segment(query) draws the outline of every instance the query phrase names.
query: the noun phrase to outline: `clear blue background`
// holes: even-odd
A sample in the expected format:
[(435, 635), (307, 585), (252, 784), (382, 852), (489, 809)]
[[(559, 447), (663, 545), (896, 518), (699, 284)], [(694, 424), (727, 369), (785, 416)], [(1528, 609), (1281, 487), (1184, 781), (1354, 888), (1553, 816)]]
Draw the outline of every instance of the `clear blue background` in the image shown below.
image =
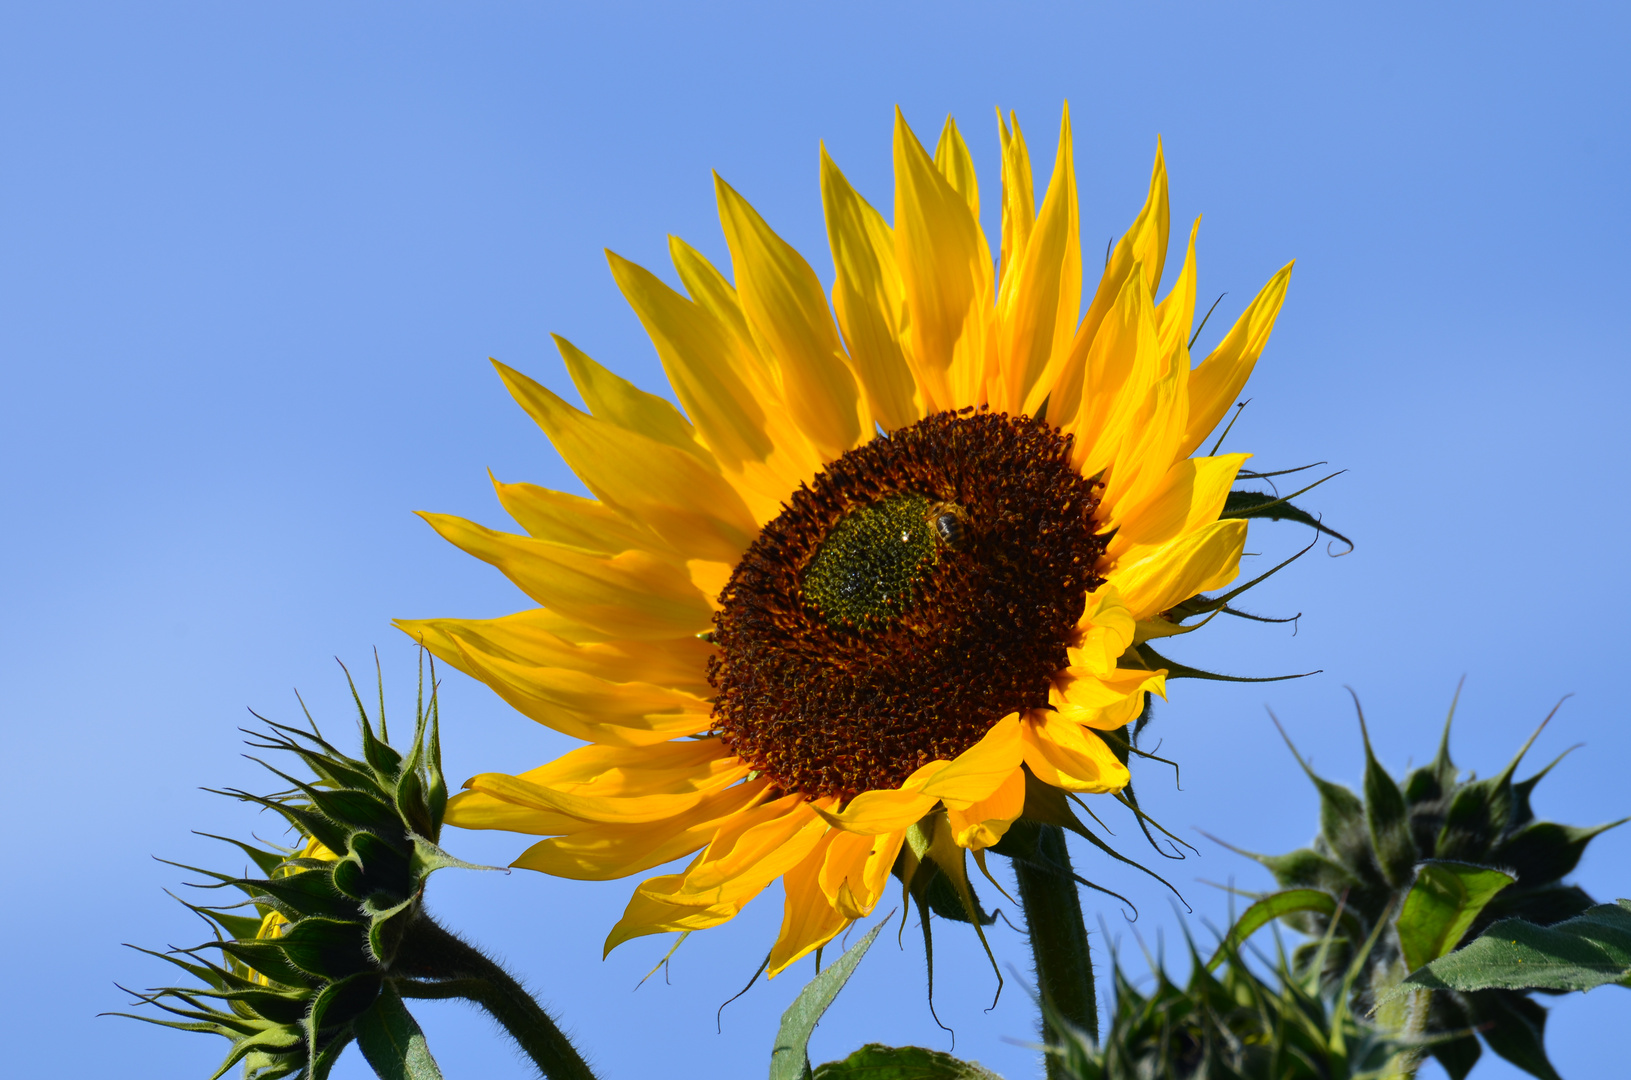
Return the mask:
[[(1231, 442), (1271, 468), (1323, 459), (1351, 470), (1308, 499), (1359, 544), (1346, 559), (1314, 553), (1255, 595), (1254, 609), (1303, 616), (1298, 630), (1233, 622), (1174, 649), (1185, 659), (1248, 675), (1324, 669), (1305, 681), (1267, 685), (1178, 684), (1152, 732), (1184, 767), (1182, 792), (1156, 767), (1139, 774), (1151, 808), (1202, 855), (1161, 865), (1198, 913), (1179, 917), (1161, 889), (1086, 851), (1077, 863), (1139, 904), (1136, 926), (1093, 896), (1135, 974), (1145, 970), (1132, 930), (1184, 967), (1178, 932), (1225, 918), (1228, 898), (1202, 880), (1265, 886), (1260, 869), (1198, 837), (1198, 827), (1260, 852), (1289, 850), (1312, 835), (1316, 802), (1263, 711), (1270, 704), (1322, 771), (1355, 782), (1360, 742), (1343, 683), (1362, 694), (1381, 756), (1396, 770), (1430, 755), (1456, 680), (1468, 676), (1455, 748), (1464, 767), (1494, 772), (1562, 694), (1575, 694), (1538, 743), (1535, 762), (1585, 742), (1538, 795), (1543, 815), (1588, 824), (1631, 813), (1625, 680), (1628, 133), (1625, 8), (1611, 4), (1064, 5), (8, 4), (0, 14), (0, 676), (7, 769), (1, 1006), (13, 1075), (205, 1076), (225, 1044), (92, 1016), (163, 974), (119, 942), (195, 944), (203, 928), (160, 891), (182, 876), (148, 856), (220, 863), (227, 855), (187, 832), (276, 829), (197, 787), (265, 783), (237, 753), (246, 706), (291, 720), (296, 686), (336, 732), (349, 722), (335, 655), (364, 670), (378, 645), (397, 704), (410, 702), (414, 656), (390, 616), (495, 616), (523, 605), (502, 577), (441, 542), (409, 512), (428, 508), (502, 522), (484, 472), (571, 488), (575, 483), (488, 368), (491, 355), (566, 390), (550, 330), (653, 389), (661, 378), (653, 353), (605, 272), (602, 245), (663, 271), (669, 231), (723, 259), (708, 171), (717, 168), (831, 281), (816, 180), (819, 138), (873, 203), (889, 207), (891, 108), (898, 102), (926, 141), (950, 112), (961, 119), (995, 209), (996, 105), (1019, 110), (1044, 175), (1063, 98), (1073, 105), (1085, 251), (1095, 254), (1137, 211), (1158, 132), (1167, 140), (1176, 238), (1200, 211), (1203, 302), (1227, 290), (1210, 342), (1279, 264), (1299, 258), (1289, 299)], [(812, 969), (808, 962), (714, 1015), (762, 958), (781, 916), (774, 889), (729, 926), (691, 938), (663, 977), (634, 989), (667, 944), (640, 940), (601, 962), (600, 942), (631, 886), (448, 872), (433, 883), (433, 909), (501, 955), (552, 1003), (608, 1077), (761, 1075), (779, 1013)], [(900, 951), (890, 930), (814, 1038), (817, 1062), (871, 1040), (950, 1047), (925, 1008), (922, 949), (911, 928)], [(969, 934), (941, 932), (936, 1002), (962, 1053), (1015, 1078), (1035, 1075), (1029, 1004), (1015, 977), (991, 1013), (992, 973)], [(449, 772), (520, 770), (566, 747), (454, 672), (443, 688)], [(1547, 1041), (1565, 1077), (1617, 1075), (1630, 996), (1612, 988), (1558, 1002)], [(421, 1010), (449, 1077), (525, 1075), (485, 1019), (455, 1003)], [(1600, 899), (1631, 894), (1631, 829), (1598, 840), (1578, 877)], [(464, 858), (504, 863), (521, 845), (501, 835), (453, 833), (447, 841)], [(1302, 542), (1290, 526), (1253, 533), (1258, 566)], [(1024, 973), (1024, 940), (999, 927), (998, 959)], [(1148, 856), (1125, 817), (1114, 817), (1119, 844)], [(1488, 1057), (1479, 1077), (1517, 1075)]]

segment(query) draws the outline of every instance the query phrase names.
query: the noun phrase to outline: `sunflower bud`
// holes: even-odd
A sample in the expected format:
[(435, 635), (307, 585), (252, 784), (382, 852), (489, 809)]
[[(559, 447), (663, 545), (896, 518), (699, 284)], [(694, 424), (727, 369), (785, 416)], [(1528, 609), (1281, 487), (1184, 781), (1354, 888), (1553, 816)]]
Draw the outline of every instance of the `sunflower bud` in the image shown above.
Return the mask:
[[(1354, 984), (1357, 1009), (1370, 1010), (1408, 970), (1396, 925), (1383, 925), (1399, 913), (1423, 869), (1438, 861), (1455, 868), (1480, 867), (1501, 871), (1515, 880), (1483, 907), (1460, 940), (1471, 940), (1495, 921), (1513, 916), (1545, 926), (1579, 915), (1594, 904), (1585, 890), (1562, 880), (1575, 869), (1591, 839), (1621, 822), (1587, 828), (1538, 820), (1531, 807), (1531, 793), (1558, 761), (1519, 782), (1513, 778), (1534, 736), (1501, 772), (1484, 780), (1462, 775), (1450, 759), (1448, 720), (1436, 759), (1399, 781), (1383, 770), (1372, 749), (1360, 715), (1366, 758), (1362, 795), (1318, 776), (1297, 756), (1321, 796), (1321, 831), (1310, 846), (1281, 856), (1255, 856), (1285, 888), (1315, 889), (1345, 900), (1346, 921), (1338, 929), (1335, 947), (1322, 953), (1327, 980), (1341, 974), (1363, 938), (1382, 930)], [(1471, 992), (1435, 991), (1423, 1032), (1434, 1041), (1430, 1050), (1453, 1080), (1464, 1078), (1481, 1054), (1477, 1029), (1490, 1049), (1525, 1069), (1547, 1062), (1542, 1037), (1546, 1011), (1522, 991), (1501, 989)], [(1302, 930), (1319, 937), (1331, 929), (1329, 916), (1307, 912), (1292, 920)], [(1303, 969), (1316, 962), (1317, 944), (1302, 945), (1296, 958)]]
[(261, 876), (241, 876), (184, 866), (213, 880), (199, 887), (236, 889), (248, 901), (222, 906), (186, 904), (217, 927), (217, 939), (194, 948), (156, 954), (202, 981), (202, 987), (161, 987), (139, 997), (180, 1019), (138, 1018), (178, 1029), (213, 1032), (233, 1043), (215, 1077), (241, 1062), (246, 1078), (323, 1077), (352, 1038), (373, 1062), (375, 1034), (406, 1025), (417, 1034), (391, 980), (400, 973), (423, 976), (422, 964), (401, 973), (404, 941), (421, 916), (419, 908), (426, 879), (436, 868), (461, 864), (437, 847), (447, 795), (440, 759), (435, 694), (426, 705), (421, 695), (411, 747), (406, 756), (388, 744), (382, 710), (378, 732), (358, 698), (363, 757), (347, 756), (317, 733), (271, 722), (249, 745), (296, 755), (315, 776), (308, 782), (266, 765), (294, 790), (268, 797), (238, 790), (217, 792), (273, 810), (285, 818), (301, 838), (292, 849), (272, 849), (227, 839), (253, 861)]

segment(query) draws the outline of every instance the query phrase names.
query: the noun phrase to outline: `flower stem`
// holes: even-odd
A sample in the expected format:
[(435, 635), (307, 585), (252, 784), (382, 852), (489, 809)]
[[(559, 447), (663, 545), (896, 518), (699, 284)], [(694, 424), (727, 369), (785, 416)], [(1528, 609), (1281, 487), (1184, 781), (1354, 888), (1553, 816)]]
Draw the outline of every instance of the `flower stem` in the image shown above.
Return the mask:
[[(1098, 1020), (1089, 942), (1063, 830), (1055, 825), (1032, 825), (1037, 831), (1033, 858), (1012, 860), (1032, 950), (1038, 987), (1045, 1007), (1055, 1015), (1098, 1040)], [(1062, 1076), (1062, 1060), (1049, 1054), (1046, 1070), (1049, 1080)], [(1052, 1045), (1060, 1040), (1045, 1016), (1042, 1027), (1043, 1039)]]
[(406, 932), (393, 974), (409, 976), (392, 980), (402, 997), (426, 999), (462, 997), (482, 1006), (506, 1029), (547, 1080), (597, 1080), (585, 1061), (548, 1014), (519, 983), (497, 963), (422, 913)]

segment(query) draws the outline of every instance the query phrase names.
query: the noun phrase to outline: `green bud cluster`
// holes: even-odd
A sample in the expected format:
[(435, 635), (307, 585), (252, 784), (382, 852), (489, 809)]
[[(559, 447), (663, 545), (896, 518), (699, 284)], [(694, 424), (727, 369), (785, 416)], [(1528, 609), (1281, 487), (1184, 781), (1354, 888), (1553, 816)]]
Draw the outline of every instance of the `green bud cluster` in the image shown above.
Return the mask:
[[(1321, 831), (1310, 846), (1281, 856), (1251, 855), (1271, 871), (1282, 888), (1316, 889), (1342, 902), (1335, 928), (1337, 946), (1324, 954), (1328, 980), (1348, 962), (1361, 942), (1381, 930), (1355, 985), (1355, 1008), (1369, 1011), (1408, 974), (1397, 926), (1393, 924), (1424, 867), (1434, 862), (1504, 871), (1516, 880), (1492, 898), (1459, 940), (1470, 941), (1496, 920), (1515, 917), (1546, 926), (1580, 915), (1594, 904), (1585, 890), (1562, 880), (1576, 868), (1589, 841), (1621, 821), (1586, 829), (1537, 819), (1530, 804), (1533, 790), (1561, 757), (1521, 782), (1513, 778), (1534, 736), (1499, 774), (1486, 779), (1461, 774), (1450, 758), (1448, 720), (1436, 758), (1397, 781), (1377, 761), (1360, 715), (1366, 758), (1362, 795), (1316, 775), (1298, 755), (1298, 760), (1320, 792)], [(1535, 1076), (1556, 1077), (1542, 1044), (1546, 1011), (1522, 990), (1494, 989), (1463, 993), (1447, 990), (1433, 992), (1423, 1034), (1434, 1040), (1430, 1050), (1453, 1080), (1464, 1078), (1482, 1054), (1475, 1027), (1489, 1049)], [(1309, 912), (1291, 918), (1293, 925), (1316, 937), (1332, 929), (1331, 916)], [(1298, 951), (1297, 962), (1305, 968), (1314, 963), (1318, 945), (1306, 944)]]
[[(1353, 1014), (1345, 991), (1363, 968), (1364, 944), (1337, 987), (1323, 986), (1318, 973), (1297, 973), (1282, 952), (1269, 980), (1257, 974), (1242, 960), (1236, 934), (1230, 933), (1210, 962), (1203, 960), (1189, 941), (1192, 971), (1185, 987), (1171, 981), (1160, 963), (1152, 964), (1156, 984), (1146, 993), (1137, 990), (1117, 959), (1112, 966), (1113, 1000), (1104, 1037), (1099, 1040), (1059, 1017), (1046, 999), (1041, 1006), (1054, 1035), (1047, 1049), (1058, 1075), (1075, 1080), (1380, 1080), (1409, 1043)], [(1315, 949), (1330, 949), (1335, 943), (1329, 934)]]
[(353, 688), (360, 719), (363, 758), (346, 756), (317, 733), (266, 721), (269, 731), (252, 733), (251, 747), (293, 753), (315, 774), (311, 783), (266, 765), (294, 790), (268, 797), (237, 790), (216, 792), (273, 810), (301, 836), (294, 850), (271, 849), (217, 836), (245, 852), (262, 876), (241, 876), (184, 866), (213, 880), (199, 887), (235, 889), (248, 899), (229, 905), (186, 905), (217, 927), (216, 939), (194, 948), (154, 953), (200, 980), (201, 986), (156, 988), (138, 998), (181, 1019), (170, 1020), (119, 1013), (169, 1027), (224, 1035), (233, 1045), (213, 1077), (241, 1063), (246, 1077), (262, 1080), (293, 1076), (321, 1080), (348, 1043), (357, 1038), (372, 1061), (371, 1042), (417, 1038), (424, 1045), (392, 982), (393, 976), (418, 974), (403, 947), (419, 920), (425, 877), (440, 867), (460, 864), (437, 846), (448, 791), (441, 768), (435, 695), (418, 707), (412, 746), (405, 756), (387, 743), (382, 701), (378, 732)]

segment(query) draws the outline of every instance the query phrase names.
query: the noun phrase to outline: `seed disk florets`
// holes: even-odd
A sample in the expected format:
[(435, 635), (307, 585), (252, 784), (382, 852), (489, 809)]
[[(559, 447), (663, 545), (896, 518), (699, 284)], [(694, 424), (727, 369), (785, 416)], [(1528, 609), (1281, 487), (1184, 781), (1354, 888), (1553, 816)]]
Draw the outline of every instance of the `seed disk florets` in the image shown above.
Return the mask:
[(1089, 591), (1102, 582), (1093, 571), (1106, 543), (1094, 525), (1099, 489), (1070, 465), (1071, 439), (1038, 419), (965, 410), (938, 414), (846, 453), (802, 487), (745, 553), (720, 597), (709, 678), (715, 690), (714, 729), (734, 751), (783, 790), (848, 798), (864, 790), (895, 788), (928, 760), (955, 758), (1008, 712), (1047, 705), (1048, 675), (1066, 664), (1065, 647)]

